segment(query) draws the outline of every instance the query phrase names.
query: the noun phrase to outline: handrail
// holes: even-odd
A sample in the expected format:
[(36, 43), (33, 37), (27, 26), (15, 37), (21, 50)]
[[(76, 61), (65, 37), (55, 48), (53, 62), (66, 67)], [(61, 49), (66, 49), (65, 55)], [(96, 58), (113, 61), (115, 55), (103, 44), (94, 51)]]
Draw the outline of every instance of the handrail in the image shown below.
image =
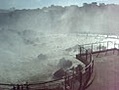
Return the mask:
[(112, 41), (102, 41), (104, 42), (99, 42), (86, 44), (81, 44), (80, 46), (90, 45), (95, 44), (106, 43), (110, 42), (113, 43)]

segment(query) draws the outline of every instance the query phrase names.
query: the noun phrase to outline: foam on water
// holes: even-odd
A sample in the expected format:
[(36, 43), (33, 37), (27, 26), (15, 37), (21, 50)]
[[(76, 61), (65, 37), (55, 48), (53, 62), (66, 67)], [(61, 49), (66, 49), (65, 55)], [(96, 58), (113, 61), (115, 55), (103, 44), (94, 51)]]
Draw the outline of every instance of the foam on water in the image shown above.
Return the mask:
[[(88, 43), (101, 41), (103, 39), (97, 39), (94, 37), (86, 37), (78, 36), (75, 34), (42, 34), (38, 32), (33, 32), (33, 35), (30, 30), (26, 32), (31, 34), (21, 34), (25, 32), (24, 31), (19, 33), (20, 32), (15, 32), (7, 30), (4, 32), (4, 36), (1, 32), (0, 37), (0, 60), (0, 81), (4, 83), (22, 83), (26, 81), (33, 82), (39, 81), (43, 81), (50, 80), (52, 76), (52, 73), (59, 69), (59, 68), (57, 65), (60, 59), (63, 58), (63, 57), (68, 59), (75, 63), (75, 54), (79, 53), (78, 52), (78, 51), (68, 52), (64, 51), (68, 48), (75, 46), (75, 45)], [(9, 31), (9, 35), (8, 33)]]

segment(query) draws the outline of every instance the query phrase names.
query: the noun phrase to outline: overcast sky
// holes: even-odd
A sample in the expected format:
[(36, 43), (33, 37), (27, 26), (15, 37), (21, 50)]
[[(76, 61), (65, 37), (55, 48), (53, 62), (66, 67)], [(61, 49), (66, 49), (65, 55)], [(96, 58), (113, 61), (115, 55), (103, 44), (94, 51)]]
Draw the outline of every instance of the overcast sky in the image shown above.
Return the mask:
[(53, 4), (56, 5), (66, 6), (73, 5), (77, 5), (81, 6), (82, 4), (82, 3), (86, 2), (87, 3), (96, 2), (101, 3), (105, 2), (103, 3), (113, 3), (118, 4), (119, 2), (119, 0), (0, 0), (0, 9), (8, 9), (14, 7), (18, 9), (28, 8), (32, 9), (30, 8), (41, 8), (45, 6), (47, 7)]

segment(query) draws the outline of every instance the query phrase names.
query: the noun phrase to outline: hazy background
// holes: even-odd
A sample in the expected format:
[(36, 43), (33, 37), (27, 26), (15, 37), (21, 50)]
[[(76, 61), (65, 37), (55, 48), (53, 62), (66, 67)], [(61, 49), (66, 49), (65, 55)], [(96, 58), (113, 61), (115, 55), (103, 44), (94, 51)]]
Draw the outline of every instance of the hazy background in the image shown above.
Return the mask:
[[(119, 27), (119, 5), (114, 5), (119, 2), (117, 1), (111, 1), (113, 0), (105, 1), (97, 1), (98, 3), (93, 2), (93, 3), (89, 3), (89, 1), (83, 0), (83, 2), (80, 0), (67, 0), (59, 0), (61, 1), (55, 0), (50, 1), (48, 0), (0, 0), (0, 56), (0, 82), (7, 83), (21, 83), (27, 81), (31, 81), (33, 82), (45, 80), (50, 80), (52, 76), (53, 72), (57, 71), (60, 67), (56, 66), (63, 57), (67, 60), (75, 60), (75, 56), (78, 52), (76, 48), (78, 44), (81, 44), (97, 42), (105, 40), (105, 37), (97, 37), (98, 35), (96, 34), (114, 34), (118, 35), (119, 33), (118, 31)], [(89, 35), (87, 38), (87, 33), (91, 33), (91, 34), (90, 38)], [(88, 2), (83, 5), (81, 4), (84, 2)], [(67, 6), (67, 5), (71, 5), (72, 6)], [(90, 2), (94, 1), (90, 0)], [(81, 33), (85, 33), (84, 35)], [(105, 2), (106, 4), (102, 3)], [(68, 49), (69, 51), (66, 50)]]
[(43, 9), (36, 8), (38, 9), (26, 9), (20, 10), (13, 8), (15, 9), (5, 10), (1, 10), (0, 17), (0, 28), (3, 29), (12, 29), (16, 31), (20, 31), (20, 32), (26, 29), (27, 30), (31, 30), (35, 31), (35, 30), (43, 32), (56, 33), (75, 33), (80, 32), (93, 33), (110, 34), (110, 33), (114, 34), (118, 34), (119, 26), (119, 16), (118, 18), (119, 12), (119, 5), (113, 4), (106, 4), (102, 3), (98, 5), (96, 2), (94, 2), (89, 4), (85, 3), (84, 3), (82, 7), (78, 7), (77, 5), (67, 6), (64, 7), (60, 6), (50, 5), (52, 6), (41, 8)]

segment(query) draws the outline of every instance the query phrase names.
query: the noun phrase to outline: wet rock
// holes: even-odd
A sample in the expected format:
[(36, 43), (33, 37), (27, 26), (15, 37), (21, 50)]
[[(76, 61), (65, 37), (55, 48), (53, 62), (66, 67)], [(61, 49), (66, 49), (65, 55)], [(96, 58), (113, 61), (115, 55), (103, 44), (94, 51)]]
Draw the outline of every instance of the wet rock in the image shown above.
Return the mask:
[(69, 60), (65, 60), (67, 59), (64, 58), (60, 59), (60, 60), (58, 64), (59, 67), (62, 68), (68, 68), (72, 66), (72, 62)]
[(43, 54), (41, 54), (36, 57), (40, 60), (46, 60), (47, 58), (47, 56)]
[(65, 74), (65, 72), (62, 68), (58, 70), (53, 74), (53, 78), (55, 79), (62, 78)]

